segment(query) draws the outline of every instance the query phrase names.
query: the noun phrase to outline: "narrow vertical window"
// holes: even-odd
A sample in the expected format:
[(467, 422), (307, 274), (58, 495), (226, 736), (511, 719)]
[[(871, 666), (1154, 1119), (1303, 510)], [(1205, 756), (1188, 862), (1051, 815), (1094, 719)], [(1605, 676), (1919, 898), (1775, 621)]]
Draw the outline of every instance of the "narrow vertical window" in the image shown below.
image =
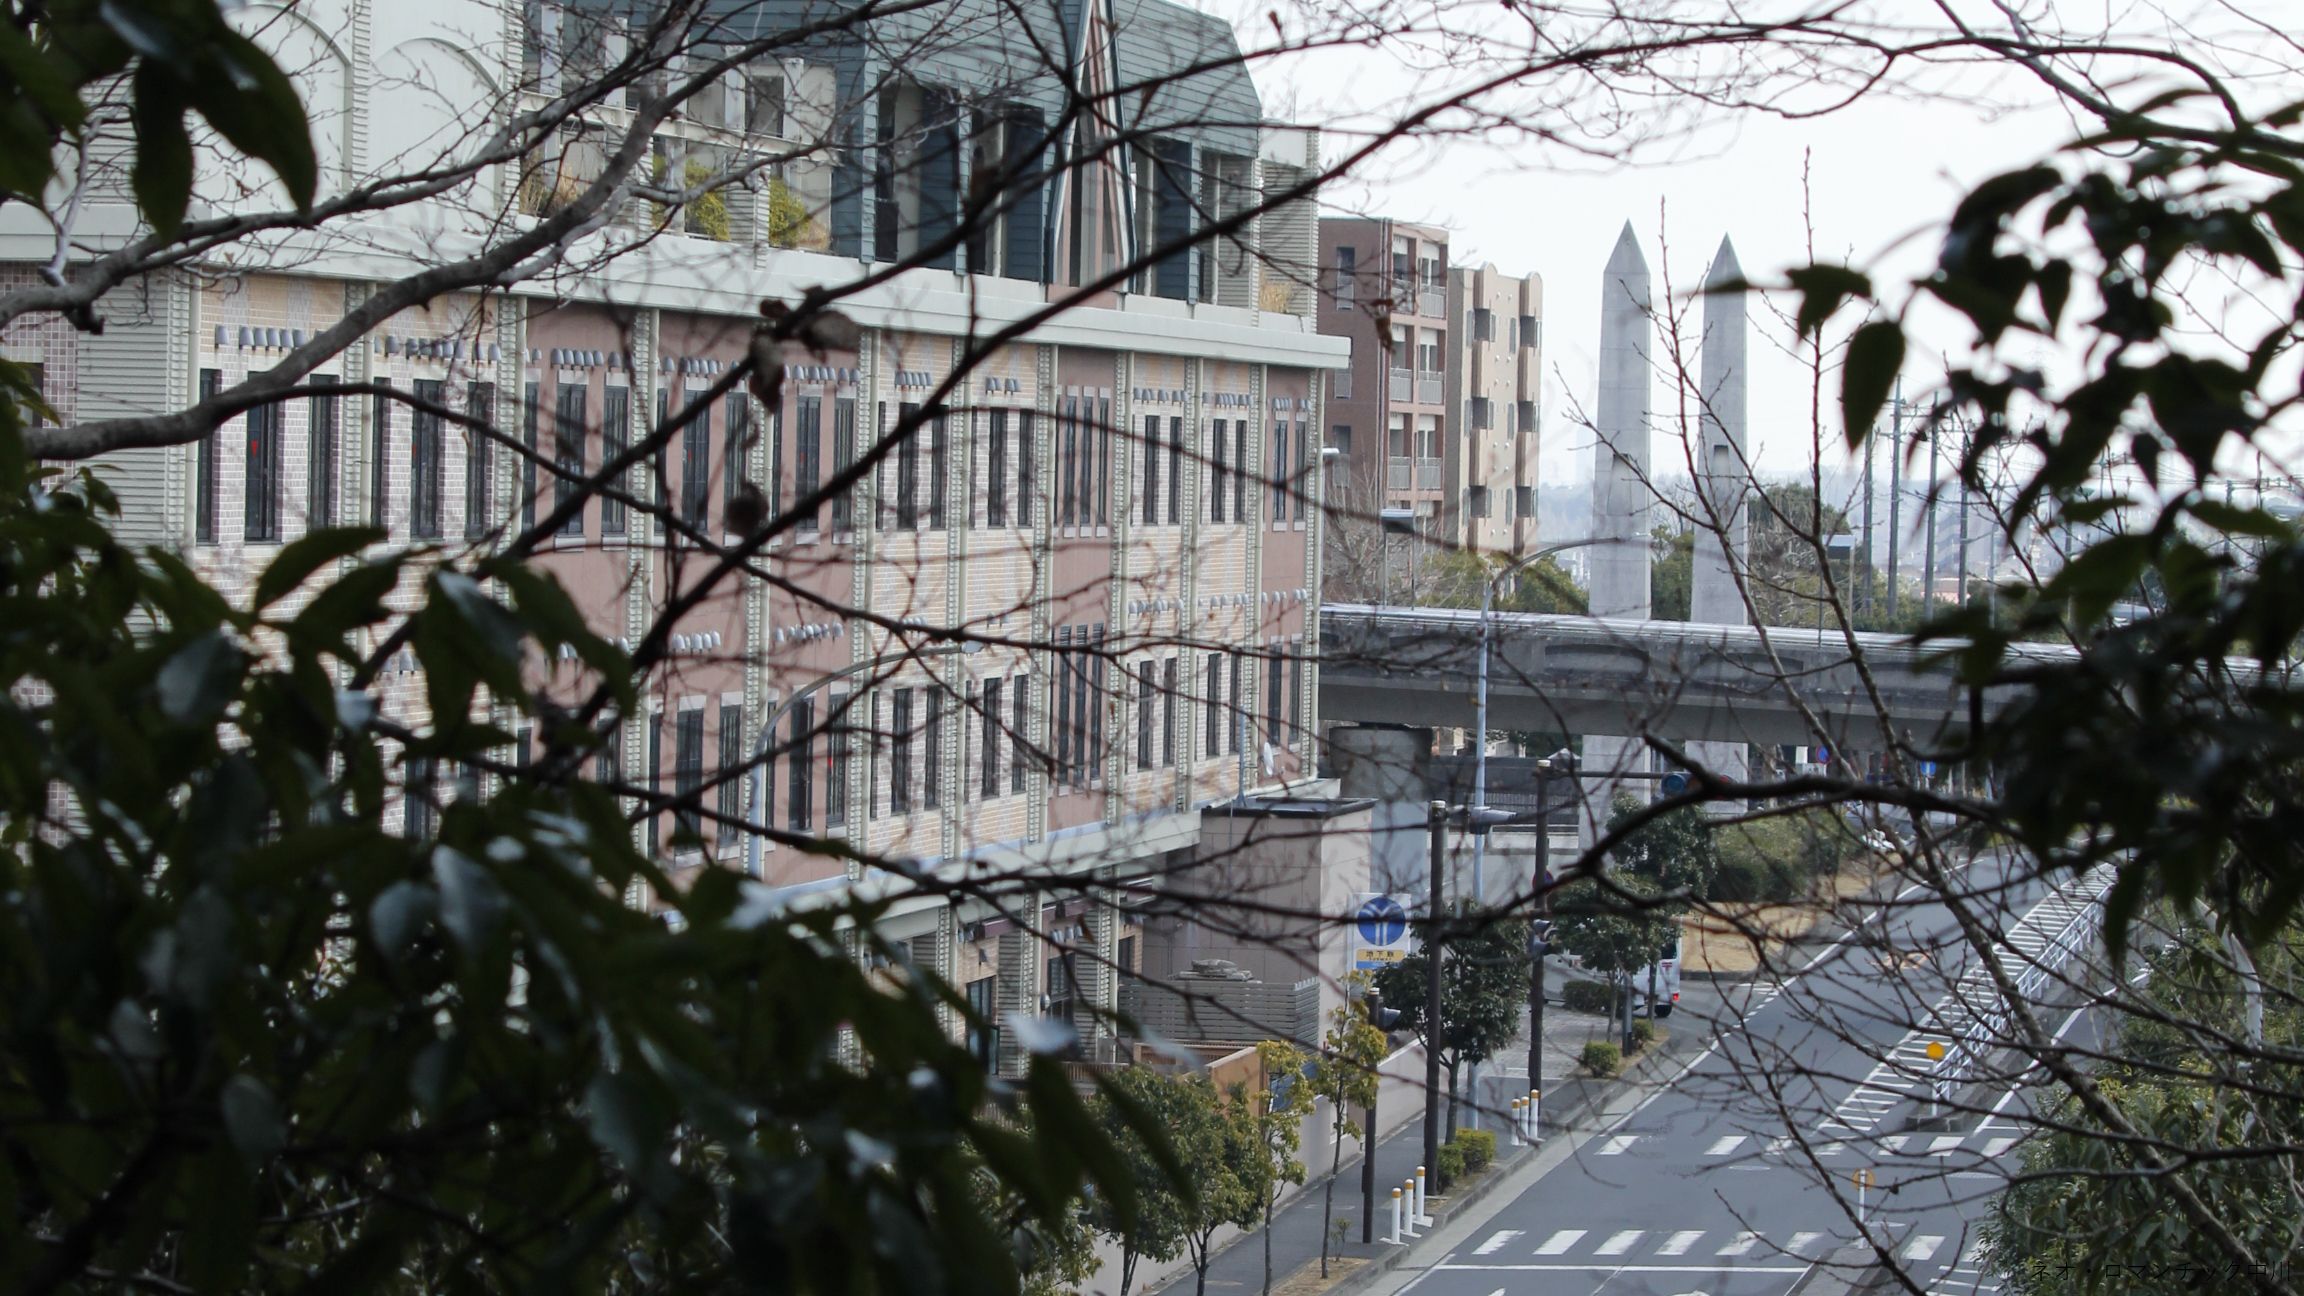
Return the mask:
[(933, 530), (945, 530), (947, 523), (947, 504), (949, 437), (949, 419), (947, 414), (938, 412), (929, 423), (930, 451), (930, 466), (928, 483), (927, 526)]
[[(724, 403), (722, 471), (723, 526), (726, 526), (727, 504), (736, 500), (746, 476), (746, 443), (751, 435), (750, 401), (742, 391), (727, 395)], [(769, 516), (778, 511), (775, 487), (779, 466), (772, 455), (766, 478)]]
[[(665, 537), (671, 502), (668, 452), (660, 442), (652, 457), (652, 470), (653, 484), (651, 506), (653, 534), (659, 538)], [(654, 435), (667, 435), (669, 412), (669, 389), (660, 386), (656, 392)]]
[(244, 499), (244, 539), (255, 543), (280, 540), (280, 519), (282, 407), (274, 402), (249, 409), (245, 416), (246, 454), (246, 475)]
[[(604, 387), (602, 423), (602, 467), (622, 458), (628, 452), (631, 411), (631, 390), (629, 386), (612, 384)], [(628, 469), (617, 474), (606, 483), (608, 489), (599, 499), (602, 536), (624, 536), (628, 529), (628, 506), (625, 499), (630, 493), (631, 474)]]
[(825, 823), (828, 828), (844, 826), (846, 822), (850, 763), (852, 752), (852, 731), (848, 717), (850, 694), (834, 693), (828, 697), (828, 751), (826, 773)]
[[(787, 826), (794, 831), (808, 831), (812, 828), (813, 808), (814, 732), (813, 699), (802, 698), (793, 704), (790, 715), (788, 811)], [(833, 818), (827, 807), (827, 823)]]
[(1250, 707), (1251, 697), (1243, 689), (1244, 658), (1238, 651), (1228, 653), (1230, 665), (1230, 705), (1232, 713), (1226, 724), (1226, 755), (1238, 755), (1241, 750), (1241, 736)]
[(474, 382), (467, 389), (466, 413), (469, 420), (464, 430), (466, 444), (464, 505), (465, 519), (464, 534), (470, 540), (485, 534), (490, 522), (492, 481), (492, 435), (494, 428), (495, 384), (487, 382)]
[(1249, 520), (1247, 485), (1252, 470), (1248, 441), (1248, 421), (1234, 420), (1234, 454), (1232, 459), (1233, 517), (1236, 522), (1246, 524)]
[(1057, 502), (1053, 524), (1060, 527), (1075, 525), (1078, 516), (1077, 471), (1079, 428), (1078, 398), (1068, 395), (1061, 399), (1056, 437)]
[(1288, 519), (1288, 453), (1289, 435), (1287, 422), (1275, 421), (1272, 432), (1271, 463), (1271, 522), (1284, 524)]
[(1227, 425), (1225, 420), (1213, 420), (1209, 446), (1208, 476), (1210, 506), (1209, 521), (1220, 523), (1225, 520), (1225, 462)]
[(905, 688), (894, 692), (891, 725), (892, 748), (889, 763), (890, 793), (890, 813), (899, 815), (910, 813), (913, 801), (912, 764), (914, 689)]
[(1157, 525), (1159, 521), (1159, 463), (1160, 455), (1159, 418), (1155, 414), (1144, 417), (1143, 438), (1143, 470), (1142, 522), (1148, 526)]
[(681, 432), (681, 481), (682, 521), (700, 531), (708, 526), (711, 426), (711, 410), (709, 404), (692, 394), (688, 397), (691, 408), (683, 412), (689, 417)]
[(378, 385), (387, 389), (375, 393), (371, 403), (369, 523), (389, 533), (390, 526), (388, 508), (390, 485), (389, 463), (390, 429), (393, 398), (389, 390), (391, 384), (389, 379), (377, 379)]
[(1171, 525), (1181, 525), (1185, 522), (1182, 493), (1185, 469), (1185, 444), (1184, 421), (1181, 416), (1173, 416), (1169, 422), (1169, 462), (1167, 518)]
[(1001, 784), (1000, 735), (1004, 717), (1002, 713), (1003, 681), (996, 679), (985, 682), (982, 693), (981, 774), (981, 793), (986, 800), (1001, 796)]
[(1095, 524), (1101, 527), (1110, 525), (1110, 488), (1120, 441), (1112, 421), (1111, 399), (1101, 396), (1095, 403), (1094, 441), (1096, 452), (1090, 463), (1090, 480)]
[(661, 849), (660, 827), (661, 819), (660, 809), (655, 799), (661, 792), (662, 720), (661, 713), (650, 714), (646, 746), (646, 790), (650, 795), (645, 834), (646, 849), (651, 858), (658, 857)]
[(1029, 724), (1030, 718), (1030, 691), (1028, 675), (1020, 674), (1015, 677), (1011, 699), (1012, 717), (1010, 728), (1011, 755), (1010, 768), (1010, 792), (1021, 793), (1027, 790), (1031, 747)]
[(570, 509), (559, 530), (562, 535), (582, 536), (585, 530), (581, 500), (583, 479), (587, 472), (588, 438), (587, 385), (580, 383), (559, 383), (556, 391), (555, 414), (555, 510)]
[[(212, 544), (218, 541), (220, 455), (219, 444), (222, 429), (216, 429), (201, 439), (196, 448), (195, 542)], [(200, 400), (205, 401), (217, 395), (221, 387), (221, 370), (204, 368), (200, 373), (199, 386)]]
[(1269, 739), (1277, 746), (1282, 742), (1280, 728), (1283, 712), (1284, 664), (1282, 646), (1276, 640), (1271, 646), (1267, 664), (1267, 697), (1265, 729)]
[[(813, 395), (798, 397), (795, 402), (794, 430), (796, 455), (794, 482), (794, 505), (802, 509), (797, 526), (802, 533), (813, 533), (820, 529), (820, 508), (812, 503), (803, 503), (819, 489), (821, 478), (822, 398)], [(840, 525), (840, 504), (835, 502), (835, 529)]]
[(1290, 746), (1301, 742), (1303, 735), (1304, 665), (1305, 653), (1300, 639), (1290, 644), (1287, 710), (1287, 739)]
[(520, 473), (521, 507), (521, 525), (523, 532), (532, 531), (536, 521), (537, 487), (537, 458), (539, 450), (539, 427), (541, 416), (541, 400), (539, 383), (525, 383), (522, 411), (521, 444), (523, 450)]
[(898, 417), (899, 439), (895, 448), (896, 473), (895, 528), (901, 530), (915, 530), (919, 524), (918, 494), (919, 490), (919, 405), (904, 401), (899, 407)]
[(1135, 688), (1137, 769), (1148, 770), (1153, 769), (1155, 758), (1154, 731), (1156, 697), (1154, 664), (1149, 658), (1139, 663)]
[(1029, 411), (1019, 411), (1017, 415), (1016, 442), (1017, 484), (1015, 515), (1016, 525), (1028, 528), (1034, 526), (1037, 515), (1035, 507), (1035, 477), (1036, 435), (1034, 414)]
[(1084, 665), (1089, 677), (1088, 744), (1083, 760), (1087, 782), (1101, 783), (1106, 764), (1106, 736), (1108, 663), (1105, 653), (1106, 629), (1098, 624), (1090, 633), (1095, 655)]
[(677, 717), (675, 735), (675, 791), (676, 797), (674, 843), (675, 850), (695, 848), (701, 841), (701, 792), (703, 780), (704, 712), (700, 707), (679, 712)]
[(922, 691), (925, 714), (923, 722), (922, 781), (921, 806), (926, 809), (937, 809), (942, 803), (941, 778), (943, 767), (942, 753), (944, 693), (939, 685), (932, 683)]
[(718, 783), (716, 788), (717, 812), (722, 822), (715, 838), (724, 842), (733, 840), (737, 830), (732, 826), (743, 817), (742, 791), (745, 780), (744, 768), (742, 708), (737, 704), (723, 703), (718, 711)]
[(1161, 765), (1173, 768), (1178, 763), (1180, 674), (1179, 659), (1172, 655), (1162, 663), (1161, 698), (1163, 711), (1162, 722), (1163, 727)]
[[(834, 399), (833, 470), (835, 477), (846, 475), (853, 464), (856, 405), (854, 397), (841, 396)], [(854, 496), (855, 486), (851, 484), (836, 494), (832, 501), (832, 527), (835, 532), (847, 532), (853, 530)]]
[[(328, 528), (336, 524), (336, 496), (340, 467), (338, 443), (338, 398), (332, 394), (315, 394), (308, 398), (308, 475), (307, 520), (308, 529)], [(339, 381), (335, 375), (314, 375), (310, 381), (314, 386), (330, 386)]]
[(412, 536), (421, 539), (437, 539), (443, 535), (442, 500), (444, 481), (444, 424), (439, 411), (446, 403), (446, 386), (442, 381), (417, 379), (411, 390), (416, 405), (412, 413), (410, 446), (411, 456), (410, 507)]
[(996, 409), (989, 412), (986, 454), (986, 476), (985, 489), (986, 525), (990, 527), (1007, 527), (1007, 452), (1008, 422), (1006, 410)]
[(1204, 708), (1205, 733), (1203, 743), (1204, 757), (1211, 758), (1221, 754), (1221, 662), (1218, 654), (1211, 652), (1206, 657)]
[(1056, 652), (1050, 680), (1051, 700), (1050, 713), (1053, 723), (1051, 743), (1054, 771), (1059, 782), (1068, 781), (1071, 768), (1071, 739), (1072, 735), (1071, 682), (1074, 661), (1070, 649), (1073, 630), (1068, 625), (1057, 629), (1055, 638)]

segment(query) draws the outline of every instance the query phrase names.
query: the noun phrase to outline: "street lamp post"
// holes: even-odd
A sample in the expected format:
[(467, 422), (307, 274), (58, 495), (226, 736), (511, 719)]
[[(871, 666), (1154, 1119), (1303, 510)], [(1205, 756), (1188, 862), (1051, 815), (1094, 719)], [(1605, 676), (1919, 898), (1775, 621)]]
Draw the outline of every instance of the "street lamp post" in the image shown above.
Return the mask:
[(883, 655), (841, 668), (792, 693), (769, 712), (758, 732), (748, 781), (753, 831), (747, 835), (746, 875), (757, 879), (761, 871), (761, 843), (769, 825), (764, 818), (766, 757), (778, 725), (797, 704), (836, 682), (907, 660), (922, 660), (959, 654), (972, 655), (981, 651), (984, 645), (976, 639)]

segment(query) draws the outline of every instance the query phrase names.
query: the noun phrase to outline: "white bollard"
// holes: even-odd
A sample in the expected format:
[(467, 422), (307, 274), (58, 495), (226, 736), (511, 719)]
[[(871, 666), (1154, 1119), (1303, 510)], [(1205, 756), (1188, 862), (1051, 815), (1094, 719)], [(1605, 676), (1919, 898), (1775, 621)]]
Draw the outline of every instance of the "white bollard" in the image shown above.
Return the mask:
[(1407, 1216), (1406, 1225), (1402, 1231), (1402, 1237), (1413, 1238), (1419, 1236), (1415, 1227), (1419, 1223), (1415, 1203), (1415, 1180), (1405, 1180), (1401, 1192), (1406, 1196)]
[(1527, 1102), (1528, 1140), (1531, 1144), (1537, 1144), (1541, 1142), (1540, 1119), (1540, 1090), (1531, 1089)]
[(1402, 1243), (1402, 1190), (1395, 1187), (1391, 1192), (1392, 1223), (1389, 1241), (1393, 1244)]
[(1514, 1098), (1511, 1102), (1510, 1146), (1522, 1146), (1526, 1126), (1525, 1119), (1524, 1100)]
[(1420, 1165), (1416, 1169), (1414, 1179), (1416, 1199), (1416, 1214), (1419, 1227), (1430, 1227), (1433, 1221), (1428, 1212), (1428, 1204), (1426, 1167)]

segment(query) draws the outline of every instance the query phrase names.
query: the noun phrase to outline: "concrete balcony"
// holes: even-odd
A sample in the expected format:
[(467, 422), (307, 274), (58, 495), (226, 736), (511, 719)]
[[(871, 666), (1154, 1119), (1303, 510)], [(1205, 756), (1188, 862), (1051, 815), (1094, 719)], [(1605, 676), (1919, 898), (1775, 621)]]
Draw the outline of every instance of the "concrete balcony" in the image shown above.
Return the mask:
[(1414, 399), (1417, 403), (1437, 405), (1444, 400), (1444, 381), (1442, 375), (1435, 373), (1419, 373), (1416, 378)]
[(1413, 381), (1412, 371), (1400, 368), (1394, 368), (1389, 371), (1389, 399), (1395, 402), (1406, 402), (1412, 399)]

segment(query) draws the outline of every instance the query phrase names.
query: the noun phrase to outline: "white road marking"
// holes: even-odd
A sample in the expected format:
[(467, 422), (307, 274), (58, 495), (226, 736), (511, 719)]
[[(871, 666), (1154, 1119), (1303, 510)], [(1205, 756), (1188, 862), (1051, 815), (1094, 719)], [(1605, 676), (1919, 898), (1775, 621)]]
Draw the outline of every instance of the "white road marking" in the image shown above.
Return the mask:
[(1966, 1135), (1939, 1136), (1930, 1143), (1929, 1155), (1936, 1156), (1948, 1155), (1950, 1151), (1959, 1147), (1965, 1141)]
[(1747, 1140), (1745, 1135), (1732, 1135), (1722, 1137), (1712, 1144), (1705, 1154), (1708, 1156), (1728, 1156)]
[(1554, 1256), (1563, 1254), (1576, 1245), (1586, 1234), (1588, 1230), (1576, 1229), (1565, 1229), (1557, 1232), (1536, 1248), (1534, 1254), (1541, 1256)]
[(1901, 1257), (1906, 1260), (1916, 1262), (1928, 1260), (1941, 1246), (1945, 1239), (1942, 1235), (1918, 1235), (1901, 1251)]
[(1755, 1246), (1759, 1239), (1759, 1234), (1749, 1231), (1743, 1231), (1736, 1234), (1735, 1238), (1714, 1253), (1719, 1257), (1738, 1257), (1746, 1254)]
[(1831, 1142), (1817, 1150), (1816, 1154), (1819, 1158), (1842, 1154), (1847, 1150), (1842, 1142)]
[[(1716, 1274), (1721, 1271), (1717, 1265), (1609, 1265), (1562, 1263), (1479, 1264), (1443, 1263), (1426, 1272), (1604, 1272), (1618, 1274), (1656, 1273), (1661, 1274)], [(1776, 1266), (1747, 1266), (1734, 1267), (1735, 1274), (1796, 1276), (1812, 1272), (1814, 1265)], [(1421, 1276), (1409, 1285), (1422, 1281)]]
[(1639, 1135), (1617, 1135), (1608, 1139), (1595, 1155), (1612, 1156), (1622, 1154), (1638, 1139)]
[(1700, 1230), (1677, 1231), (1657, 1250), (1657, 1256), (1674, 1257), (1685, 1255), (1695, 1242), (1704, 1236), (1704, 1231)]
[(1800, 1253), (1824, 1235), (1819, 1232), (1799, 1232), (1794, 1234), (1784, 1248), (1785, 1252), (1804, 1258), (1810, 1258)]
[(1625, 1230), (1612, 1235), (1597, 1248), (1594, 1254), (1600, 1256), (1616, 1256), (1624, 1254), (1644, 1235), (1644, 1230)]
[(1981, 1155), (1986, 1159), (1996, 1159), (2020, 1140), (2016, 1137), (2003, 1137), (1990, 1138), (1984, 1146)]
[(1493, 1253), (1521, 1235), (1521, 1230), (1500, 1230), (1474, 1249), (1472, 1255), (1484, 1255)]

